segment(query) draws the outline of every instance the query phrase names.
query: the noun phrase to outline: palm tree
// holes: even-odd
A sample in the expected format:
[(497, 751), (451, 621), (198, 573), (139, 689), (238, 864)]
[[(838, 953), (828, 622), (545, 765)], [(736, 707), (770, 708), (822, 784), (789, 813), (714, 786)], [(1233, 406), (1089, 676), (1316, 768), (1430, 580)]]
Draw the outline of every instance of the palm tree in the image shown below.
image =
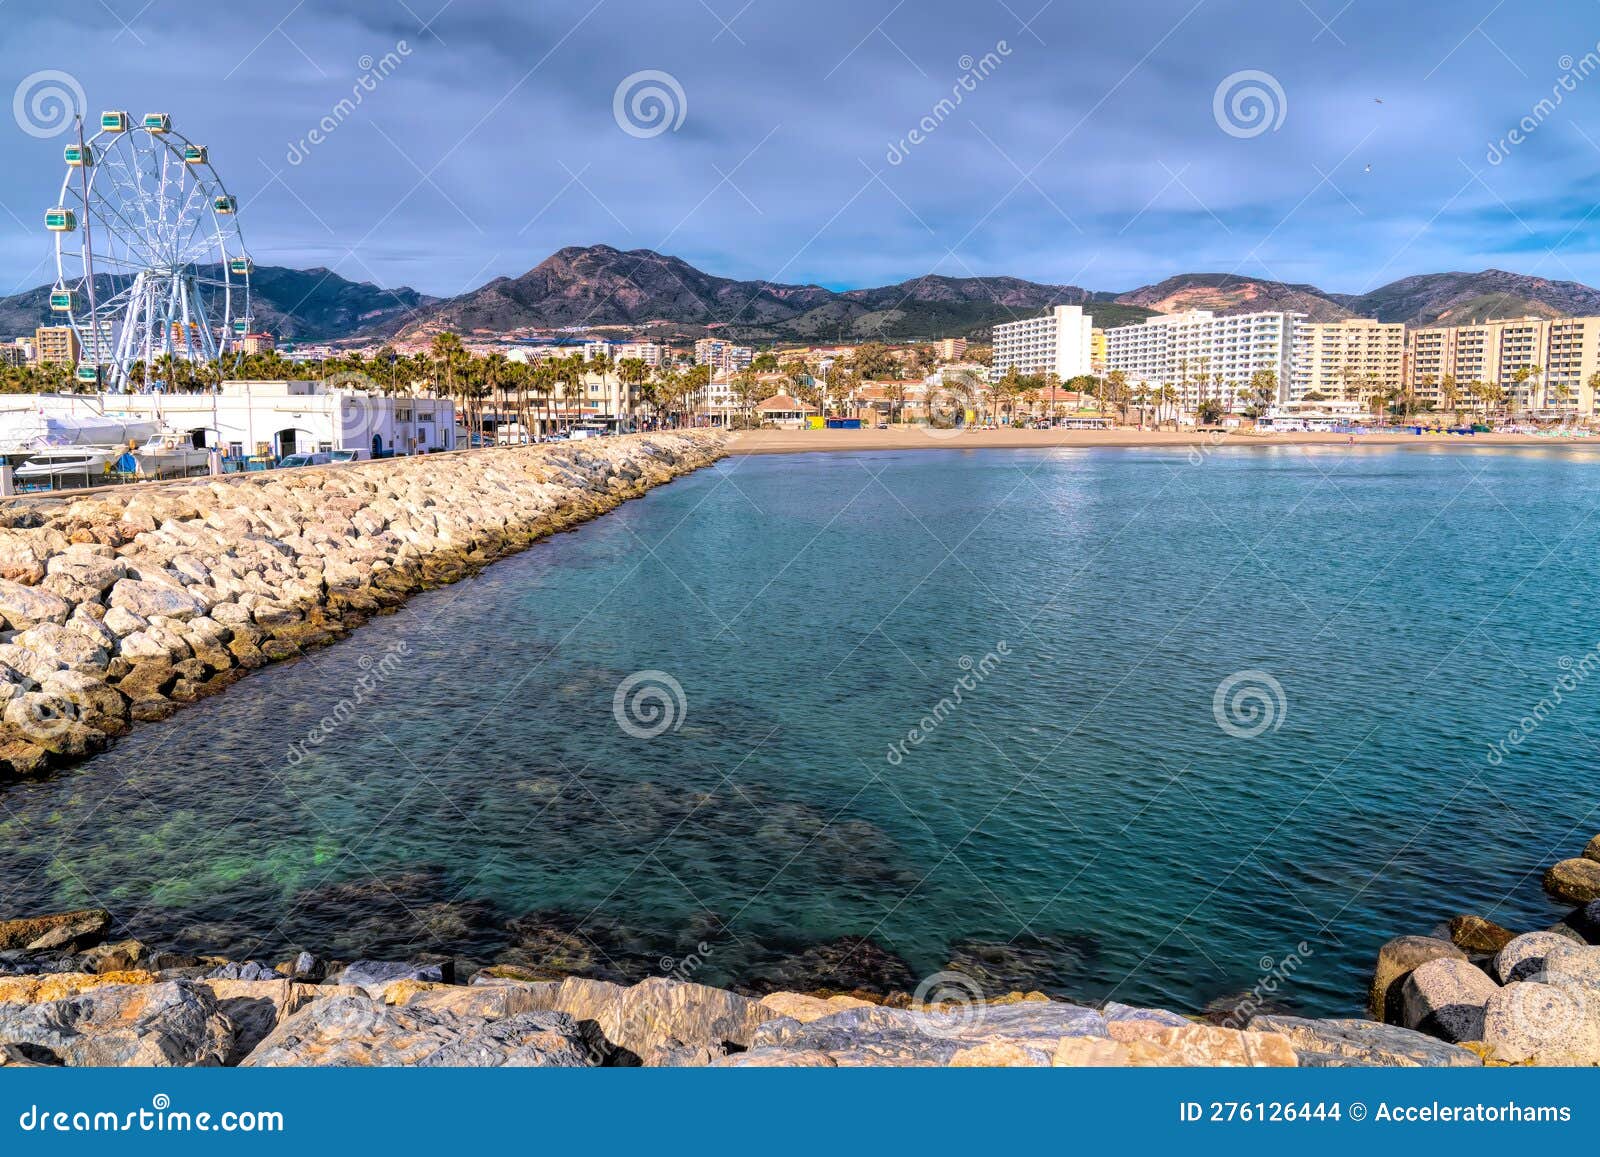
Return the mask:
[(1446, 374), (1440, 381), (1439, 388), (1439, 396), (1444, 405), (1453, 412), (1453, 419), (1459, 426), (1460, 420), (1460, 401), (1463, 393), (1454, 376)]

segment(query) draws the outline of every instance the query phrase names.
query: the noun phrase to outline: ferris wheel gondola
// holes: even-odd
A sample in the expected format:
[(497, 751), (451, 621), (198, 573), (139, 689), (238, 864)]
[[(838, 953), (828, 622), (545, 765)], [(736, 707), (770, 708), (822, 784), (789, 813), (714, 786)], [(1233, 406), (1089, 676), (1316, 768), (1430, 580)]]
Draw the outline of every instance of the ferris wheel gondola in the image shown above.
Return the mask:
[(77, 334), (81, 382), (94, 381), (115, 392), (152, 388), (180, 362), (224, 361), (237, 355), (239, 338), (250, 331), (250, 261), (238, 226), (237, 203), (212, 167), (207, 149), (175, 131), (168, 113), (148, 113), (135, 123), (125, 111), (102, 112), (99, 132), (65, 147), (66, 172), (57, 204), (46, 212), (46, 227), (55, 237), (58, 275), (50, 296), (51, 309)]

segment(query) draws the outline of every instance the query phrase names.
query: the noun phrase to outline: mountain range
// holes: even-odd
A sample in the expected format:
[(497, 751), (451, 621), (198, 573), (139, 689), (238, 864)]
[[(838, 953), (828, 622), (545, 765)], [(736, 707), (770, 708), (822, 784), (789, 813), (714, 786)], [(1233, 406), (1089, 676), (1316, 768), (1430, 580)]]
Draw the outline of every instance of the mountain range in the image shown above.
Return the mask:
[[(628, 251), (598, 245), (563, 248), (518, 278), (501, 277), (459, 296), (440, 300), (406, 287), (388, 289), (344, 278), (328, 270), (258, 266), (252, 274), (252, 304), (258, 327), (295, 341), (397, 337), (415, 339), (448, 329), (475, 337), (566, 327), (605, 327), (684, 338), (714, 334), (745, 342), (842, 342), (987, 335), (990, 326), (1061, 304), (1082, 304), (1102, 328), (1185, 309), (1209, 309), (1219, 313), (1296, 309), (1317, 320), (1369, 317), (1416, 326), (1461, 323), (1527, 315), (1546, 317), (1600, 313), (1600, 289), (1498, 270), (1415, 275), (1360, 295), (1329, 293), (1314, 286), (1218, 273), (1182, 274), (1126, 292), (1109, 292), (1002, 277), (923, 276), (885, 287), (837, 291), (818, 286), (735, 280), (708, 274), (678, 258), (643, 249)], [(0, 300), (0, 334), (23, 334), (50, 320), (47, 285)]]

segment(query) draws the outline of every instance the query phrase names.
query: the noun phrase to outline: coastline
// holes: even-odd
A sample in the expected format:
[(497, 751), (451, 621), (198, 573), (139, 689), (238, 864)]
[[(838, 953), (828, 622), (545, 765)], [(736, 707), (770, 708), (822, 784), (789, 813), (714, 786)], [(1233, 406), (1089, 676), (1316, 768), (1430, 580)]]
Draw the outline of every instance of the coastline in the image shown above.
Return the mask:
[(939, 971), (907, 991), (712, 987), (692, 980), (707, 945), (631, 984), (567, 973), (538, 962), (481, 964), (445, 954), (337, 961), (303, 950), (281, 962), (168, 952), (130, 938), (109, 941), (115, 921), (101, 908), (0, 920), (0, 1067), (281, 1067), (426, 1065), (448, 1067), (1471, 1067), (1600, 1066), (1600, 919), (1600, 835), (1578, 857), (1551, 866), (1543, 882), (1551, 897), (1577, 906), (1551, 929), (1518, 934), (1477, 915), (1458, 915), (1429, 935), (1401, 935), (1376, 953), (1365, 1017), (1301, 1017), (1275, 1011), (1280, 975), (1271, 973), (1224, 1011), (1185, 1013), (1108, 1001), (1093, 1007), (1031, 991), (992, 992), (968, 971)]
[(1318, 447), (1335, 448), (1400, 447), (1422, 449), (1520, 448), (1600, 448), (1600, 438), (1559, 438), (1520, 434), (1434, 435), (1356, 435), (1353, 447), (1349, 435), (1328, 433), (1259, 434), (1235, 432), (1224, 434), (1128, 429), (1098, 430), (971, 429), (933, 430), (918, 426), (904, 426), (881, 430), (760, 430), (732, 432), (726, 451), (731, 455), (902, 450), (1158, 448), (1186, 449)]

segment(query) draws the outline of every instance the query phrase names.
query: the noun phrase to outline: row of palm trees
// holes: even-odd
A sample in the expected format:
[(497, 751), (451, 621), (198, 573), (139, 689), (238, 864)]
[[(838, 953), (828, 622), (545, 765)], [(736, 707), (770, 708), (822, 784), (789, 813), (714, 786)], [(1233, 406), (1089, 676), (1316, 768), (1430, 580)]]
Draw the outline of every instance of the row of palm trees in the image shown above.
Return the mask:
[[(314, 361), (292, 361), (275, 350), (250, 353), (225, 363), (192, 361), (164, 354), (148, 366), (133, 365), (129, 376), (135, 387), (159, 382), (173, 392), (211, 391), (227, 380), (317, 380), (392, 396), (442, 396), (456, 401), (459, 417), (476, 444), (484, 439), (489, 428), (511, 420), (524, 435), (554, 430), (608, 412), (629, 427), (683, 425), (702, 420), (711, 369), (705, 366), (653, 368), (640, 359), (615, 359), (607, 353), (573, 354), (531, 362), (513, 360), (497, 350), (481, 355), (468, 350), (457, 333), (440, 333), (425, 352), (402, 353), (387, 345), (370, 357), (354, 352)], [(83, 388), (67, 363), (0, 366), (0, 393), (72, 392)]]

